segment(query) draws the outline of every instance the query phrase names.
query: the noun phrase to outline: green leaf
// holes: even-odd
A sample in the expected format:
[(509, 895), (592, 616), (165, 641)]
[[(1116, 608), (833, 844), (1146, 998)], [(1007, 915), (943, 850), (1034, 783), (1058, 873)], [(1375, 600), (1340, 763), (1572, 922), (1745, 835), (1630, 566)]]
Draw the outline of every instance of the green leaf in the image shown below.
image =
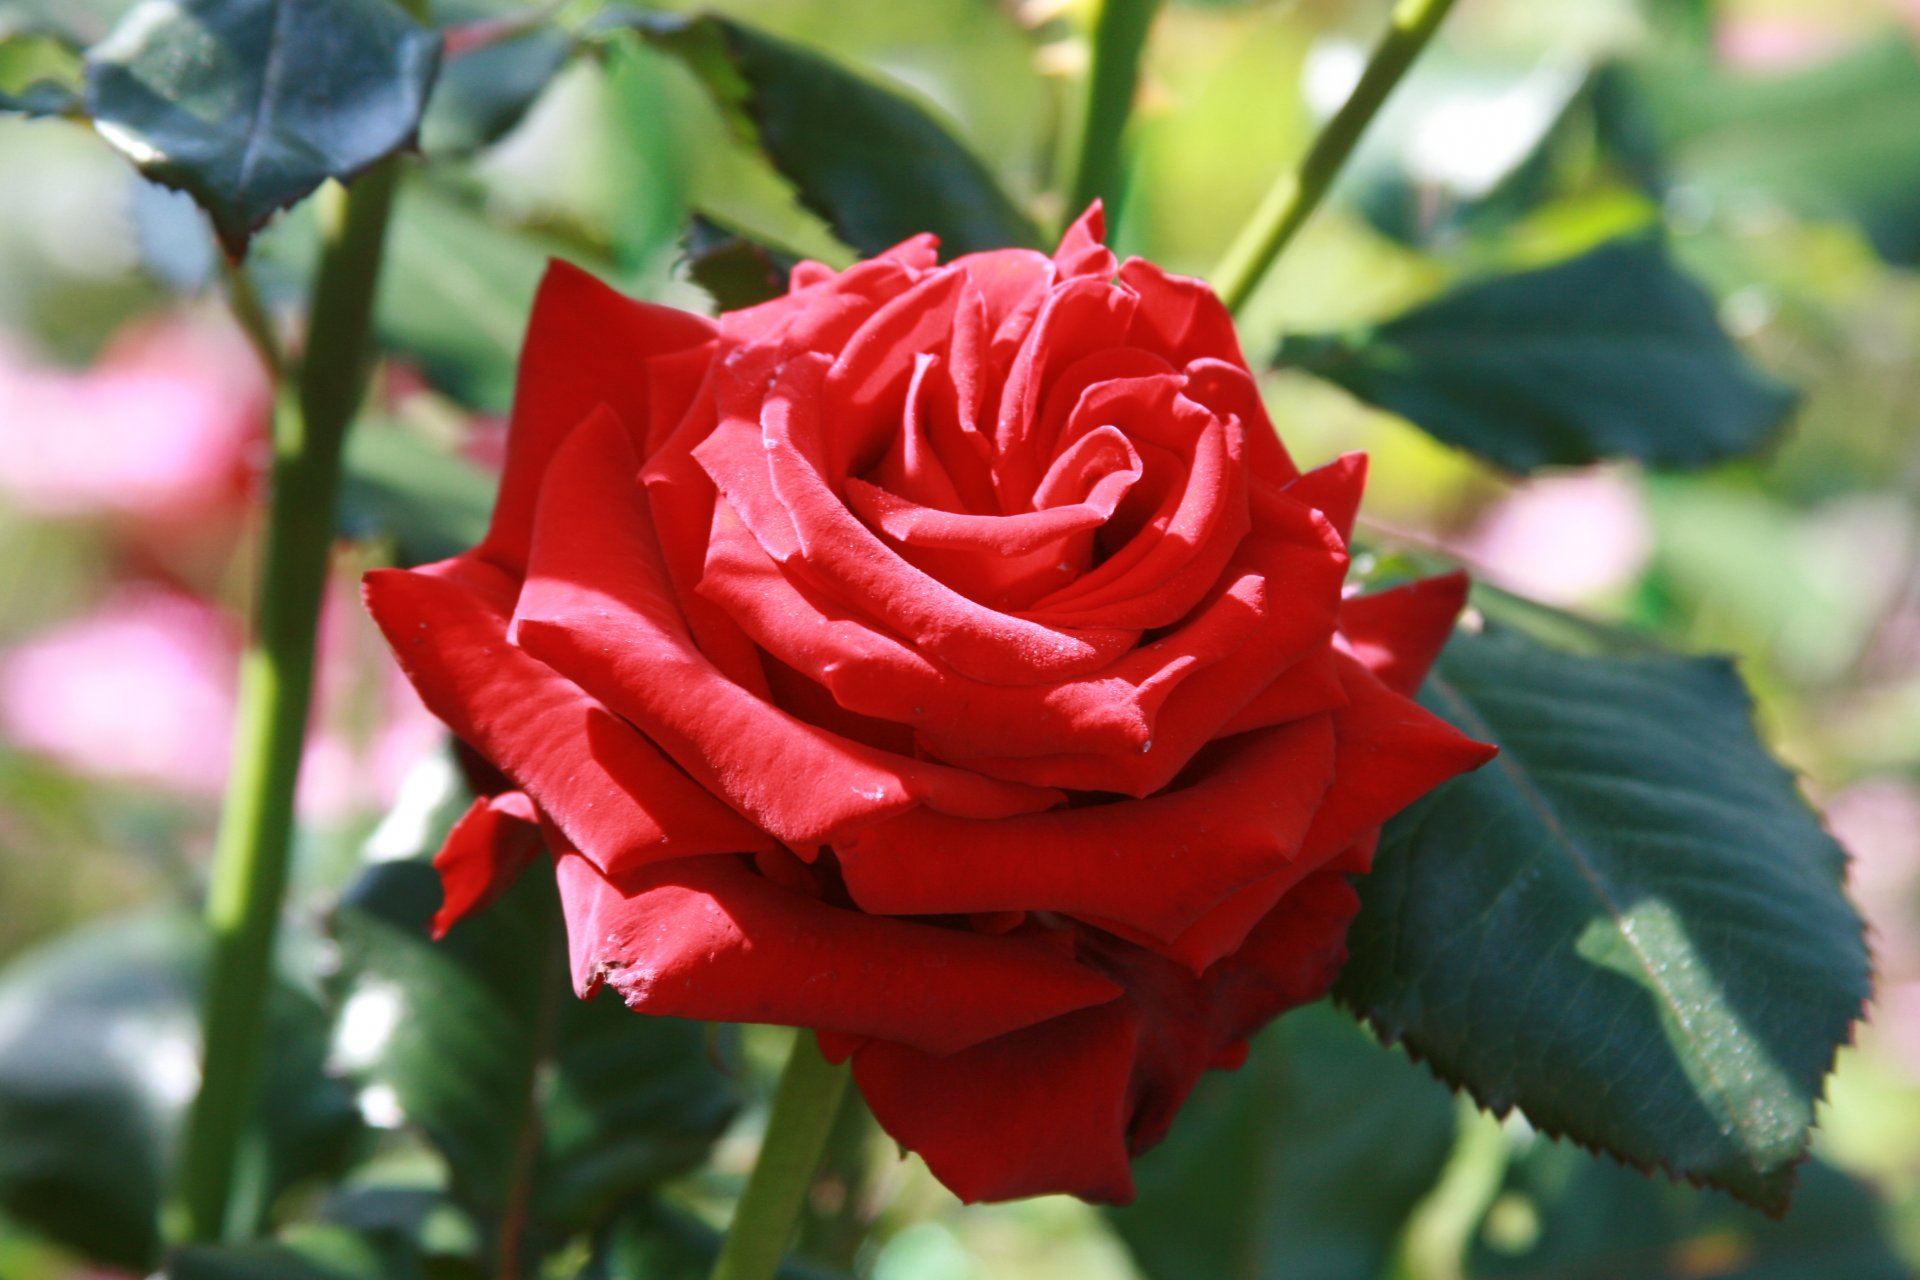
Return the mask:
[(1720, 203), (1736, 208), (1769, 199), (1811, 215), (1852, 218), (1889, 261), (1908, 266), (1920, 261), (1920, 131), (1912, 126), (1920, 111), (1920, 58), (1910, 38), (1899, 34), (1804, 72), (1773, 76), (1733, 75), (1681, 59), (1617, 71), (1601, 104), (1611, 113), (1601, 123), (1610, 133), (1645, 134), (1658, 185), (1682, 183)]
[(346, 448), (338, 520), (341, 531), (351, 537), (392, 537), (399, 564), (414, 565), (445, 559), (477, 544), (485, 534), (497, 483), (487, 472), (469, 460), (397, 424), (366, 420), (351, 434)]
[(1382, 1274), (1402, 1225), (1448, 1160), (1455, 1128), (1450, 1092), (1395, 1049), (1384, 1048), (1323, 1004), (1288, 1015), (1256, 1040), (1250, 1060), (1238, 1071), (1204, 1076), (1163, 1144), (1136, 1162), (1139, 1198), (1108, 1216), (1150, 1280), (1184, 1280), (1201, 1276), (1251, 1280), (1373, 1280)]
[(329, 178), (347, 179), (412, 141), (438, 60), (439, 38), (416, 24), (389, 0), (332, 0), (324, 5), (292, 0), (147, 0), (87, 55), (87, 102), (98, 131), (154, 180), (186, 191), (208, 211), (229, 253), (238, 258), (252, 233), (278, 210), (296, 202)]
[(535, 1220), (561, 1232), (596, 1224), (620, 1200), (700, 1163), (735, 1109), (732, 1089), (711, 1066), (700, 1024), (632, 1014), (612, 998), (581, 1003), (573, 996), (564, 963), (564, 940), (552, 875), (535, 868), (494, 906), (456, 926), (440, 944), (427, 940), (426, 923), (440, 897), (435, 875), (424, 863), (378, 865), (365, 876), (336, 921), (344, 958), (344, 1011), (335, 1048), (364, 1081), (390, 1089), (403, 1117), (421, 1129), (445, 1156), (456, 1193), (483, 1214), (497, 1215), (511, 1205), (533, 1208)]
[(35, 81), (16, 92), (0, 92), (0, 112), (10, 112), (33, 117), (49, 117), (75, 114), (79, 109), (79, 99), (72, 89), (55, 81)]
[(375, 316), (381, 343), (417, 362), (435, 384), (469, 407), (503, 413), (511, 403), (517, 358), (532, 301), (550, 256), (567, 256), (548, 241), (495, 226), (454, 198), (423, 182), (412, 182), (399, 202), (391, 228)]
[(1773, 1212), (1786, 1206), (1795, 1163), (1804, 1156), (1823, 1079), (1868, 995), (1868, 964), (1860, 920), (1842, 893), (1845, 855), (1754, 735), (1748, 694), (1727, 661), (1669, 656), (1579, 656), (1553, 651), (1515, 631), (1493, 628), (1455, 636), (1423, 690), (1422, 702), (1475, 737), (1500, 745), (1500, 758), (1430, 795), (1389, 824), (1350, 939), (1352, 957), (1335, 994), (1497, 1113), (1518, 1106), (1537, 1128), (1607, 1151), (1625, 1162), (1716, 1185)]
[[(93, 1259), (134, 1270), (151, 1266), (158, 1246), (158, 1213), (178, 1129), (198, 1081), (200, 973), (203, 938), (197, 922), (177, 915), (102, 922), (62, 937), (15, 961), (0, 977), (0, 1210)], [(336, 1165), (359, 1126), (351, 1095), (324, 1071), (325, 1023), (317, 1002), (284, 986), (275, 989), (270, 1005), (270, 1047), (260, 1112), (268, 1119), (265, 1179), (268, 1193)]]
[(190, 1246), (173, 1251), (153, 1280), (423, 1280), (420, 1262), (398, 1243), (335, 1227), (305, 1227), (286, 1241)]
[(703, 215), (695, 215), (685, 237), (685, 260), (689, 277), (712, 297), (718, 309), (724, 311), (746, 308), (785, 294), (796, 257), (755, 241)]
[(451, 41), (421, 124), (421, 146), (429, 155), (470, 151), (497, 140), (516, 126), (568, 59), (574, 47), (571, 38), (549, 22), (547, 14), (512, 0), (440, 0), (433, 8), (434, 20)]
[(928, 111), (900, 93), (853, 72), (825, 56), (718, 15), (622, 14), (616, 22), (637, 27), (651, 42), (677, 55), (695, 72), (738, 131), (761, 148), (775, 168), (792, 182), (802, 203), (821, 216), (844, 242), (871, 255), (924, 231), (936, 234), (948, 256), (1013, 245), (1036, 246), (1041, 238), (1033, 222), (1020, 211), (979, 160)]
[(1623, 456), (1659, 466), (1696, 466), (1751, 451), (1765, 442), (1793, 407), (1793, 395), (1750, 366), (1720, 327), (1707, 295), (1678, 269), (1660, 241), (1630, 237), (1548, 267), (1468, 284), (1360, 335), (1296, 337), (1285, 342), (1276, 358), (1332, 381), (1364, 400), (1397, 414), (1436, 437), (1515, 472)]
[(1792, 1209), (1778, 1222), (1694, 1189), (1649, 1179), (1566, 1146), (1538, 1142), (1524, 1158), (1514, 1163), (1467, 1263), (1472, 1280), (1552, 1276), (1557, 1280), (1774, 1280), (1829, 1276), (1858, 1280), (1906, 1280), (1913, 1274), (1890, 1246), (1872, 1190), (1817, 1159), (1804, 1166)]
[[(719, 1251), (721, 1238), (714, 1230), (656, 1199), (642, 1199), (627, 1207), (599, 1236), (592, 1258), (581, 1280), (627, 1280), (643, 1277), (647, 1280), (707, 1280)], [(834, 1274), (791, 1257), (782, 1260), (775, 1280), (835, 1280)]]

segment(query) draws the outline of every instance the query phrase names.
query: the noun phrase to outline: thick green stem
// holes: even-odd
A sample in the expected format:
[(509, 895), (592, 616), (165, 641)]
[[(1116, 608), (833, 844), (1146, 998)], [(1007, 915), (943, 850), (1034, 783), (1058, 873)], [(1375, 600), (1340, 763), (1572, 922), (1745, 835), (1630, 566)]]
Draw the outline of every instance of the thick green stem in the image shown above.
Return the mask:
[(1316, 209), (1364, 131), (1452, 7), (1453, 0), (1401, 0), (1394, 8), (1388, 31), (1376, 45), (1352, 94), (1318, 134), (1301, 163), (1276, 183), (1211, 277), (1217, 292), (1230, 311), (1238, 312), (1296, 233)]
[(274, 946), (287, 877), (296, 785), (308, 718), (318, 616), (327, 575), (342, 445), (365, 388), (374, 290), (398, 170), (391, 159), (366, 172), (339, 200), (316, 275), (307, 346), (293, 387), (280, 386), (274, 417), (271, 491), (254, 634), (242, 659), (232, 767), (214, 857), (206, 918), (211, 937), (204, 1006), (205, 1061), (201, 1088), (189, 1117), (171, 1226), (177, 1236), (200, 1242), (227, 1236), (239, 1153), (255, 1114)]
[(850, 1075), (846, 1065), (834, 1066), (823, 1057), (811, 1031), (798, 1031), (778, 1089), (757, 1160), (711, 1274), (711, 1280), (769, 1280), (775, 1276), (822, 1155)]
[(1153, 22), (1164, 0), (1100, 0), (1090, 33), (1091, 57), (1077, 141), (1070, 156), (1067, 218), (1077, 218), (1095, 198), (1103, 200), (1110, 218), (1117, 213), (1125, 170), (1123, 146), (1127, 124), (1136, 97), (1142, 54)]

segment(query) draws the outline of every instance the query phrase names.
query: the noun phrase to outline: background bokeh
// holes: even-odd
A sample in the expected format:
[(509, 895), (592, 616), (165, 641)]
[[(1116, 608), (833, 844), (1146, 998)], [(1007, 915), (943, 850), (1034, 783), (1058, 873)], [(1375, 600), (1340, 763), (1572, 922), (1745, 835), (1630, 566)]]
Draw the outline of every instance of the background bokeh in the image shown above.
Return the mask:
[[(1876, 1009), (1834, 1076), (1817, 1146), (1824, 1160), (1870, 1187), (1872, 1211), (1841, 1234), (1880, 1231), (1920, 1267), (1920, 57), (1917, 0), (1466, 1), (1251, 311), (1243, 333), (1256, 357), (1286, 333), (1368, 324), (1493, 267), (1554, 261), (1631, 227), (1660, 225), (1750, 355), (1803, 394), (1789, 430), (1763, 458), (1684, 475), (1607, 467), (1516, 482), (1299, 372), (1272, 375), (1269, 405), (1303, 466), (1357, 448), (1373, 457), (1361, 537), (1379, 557), (1445, 555), (1488, 584), (1649, 633), (1685, 650), (1732, 652), (1758, 695), (1760, 723), (1853, 855), (1852, 891), (1870, 922), (1878, 972)], [(0, 118), (0, 965), (85, 920), (197, 900), (221, 788), (253, 548), (269, 392), (250, 348), (224, 313), (213, 241), (188, 201), (145, 184), (83, 126)], [(434, 555), (460, 547), (484, 517), (521, 326), (543, 261), (559, 253), (648, 298), (705, 308), (682, 266), (681, 234), (694, 209), (773, 244), (842, 264), (848, 254), (733, 137), (680, 66), (636, 46), (571, 62), (501, 139), (477, 145), (472, 111), (430, 116), (394, 228), (379, 318), (384, 359), (369, 414), (385, 428), (357, 449), (341, 517), (348, 533), (323, 625), (320, 692), (301, 789), (296, 909), (318, 917), (366, 857), (418, 838), (453, 777), (441, 736), (397, 675), (354, 599), (358, 570), (393, 554)], [(1118, 248), (1203, 274), (1349, 83), (1385, 9), (1377, 0), (1186, 1), (1164, 12), (1147, 57), (1133, 182), (1115, 214)], [(1065, 0), (768, 0), (715, 6), (888, 76), (942, 111), (1006, 183), (1044, 215), (1065, 75), (1081, 57)], [(1400, 1275), (1745, 1275), (1753, 1224), (1706, 1196), (1687, 1229), (1593, 1272), (1552, 1260), (1552, 1232), (1621, 1233), (1637, 1195), (1527, 1132), (1476, 1113), (1462, 1116), (1453, 1163), (1387, 1264)], [(815, 1229), (874, 1220), (859, 1269), (883, 1280), (1137, 1275), (1112, 1218), (1065, 1199), (963, 1211), (913, 1161), (886, 1162), (816, 1213)], [(293, 314), (313, 245), (310, 218), (296, 210), (261, 238), (255, 269), (269, 308)], [(78, 1280), (60, 1251), (0, 1218), (0, 1278)], [(715, 1163), (679, 1190), (696, 1213), (750, 1162), (760, 1112), (747, 1108)], [(437, 507), (396, 512), (385, 477), (434, 465)], [(0, 44), (0, 89), (26, 82), (57, 51), (20, 39)], [(1637, 103), (1670, 111), (1657, 177), (1636, 164)], [(53, 5), (67, 26), (95, 36), (125, 3)], [(752, 1097), (778, 1049), (749, 1035), (735, 1056)], [(0, 36), (45, 17), (49, 5), (0, 2)], [(442, 0), (440, 16), (510, 12), (508, 0)], [(461, 91), (512, 97), (500, 71)], [(841, 1147), (875, 1145), (856, 1112)], [(1831, 1274), (1815, 1245), (1792, 1275)], [(110, 931), (88, 961), (115, 967)]]

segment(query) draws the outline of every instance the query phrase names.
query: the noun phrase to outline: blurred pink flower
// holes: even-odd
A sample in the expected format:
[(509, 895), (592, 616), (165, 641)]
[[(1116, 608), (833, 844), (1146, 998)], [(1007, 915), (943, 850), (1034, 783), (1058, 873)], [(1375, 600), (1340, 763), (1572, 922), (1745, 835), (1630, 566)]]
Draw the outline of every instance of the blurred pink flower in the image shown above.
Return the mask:
[(1844, 29), (1804, 17), (1745, 17), (1724, 20), (1716, 29), (1715, 46), (1721, 60), (1734, 67), (1748, 71), (1775, 72), (1799, 69), (1830, 57), (1849, 43), (1850, 37)]
[(0, 345), (0, 493), (28, 514), (53, 517), (111, 515), (170, 521), (204, 516), (212, 509), (237, 508), (244, 497), (254, 455), (262, 446), (269, 393), (257, 359), (242, 337), (229, 326), (179, 313), (137, 323), (121, 331), (90, 369), (76, 373), (37, 362), (13, 346)]
[[(125, 587), (94, 612), (30, 638), (0, 655), (0, 731), (15, 745), (48, 757), (78, 775), (154, 786), (189, 797), (217, 797), (227, 776), (241, 629), (233, 619), (205, 601), (164, 587)], [(315, 718), (302, 768), (300, 807), (303, 818), (327, 824), (389, 808), (409, 766), (440, 743), (440, 733), (343, 585), (330, 595), (322, 622)]]
[(184, 594), (153, 587), (127, 587), (92, 614), (49, 630), (0, 655), (0, 727), (15, 744), (49, 757), (76, 773), (146, 783), (188, 795), (217, 795), (226, 776), (233, 707), (232, 683), (239, 642), (231, 623), (211, 605)]
[(1849, 875), (1851, 892), (1868, 923), (1878, 980), (1871, 1034), (1890, 1048), (1911, 1074), (1920, 1077), (1920, 920), (1915, 913), (1920, 893), (1920, 788), (1898, 778), (1880, 778), (1862, 781), (1836, 794), (1824, 806), (1831, 832), (1850, 854)]
[(1519, 487), (1488, 509), (1468, 535), (1453, 544), (1464, 560), (1493, 584), (1553, 605), (1585, 604), (1630, 585), (1642, 570), (1653, 546), (1650, 521), (1636, 486), (1627, 476), (1602, 470), (1573, 475), (1539, 478)]

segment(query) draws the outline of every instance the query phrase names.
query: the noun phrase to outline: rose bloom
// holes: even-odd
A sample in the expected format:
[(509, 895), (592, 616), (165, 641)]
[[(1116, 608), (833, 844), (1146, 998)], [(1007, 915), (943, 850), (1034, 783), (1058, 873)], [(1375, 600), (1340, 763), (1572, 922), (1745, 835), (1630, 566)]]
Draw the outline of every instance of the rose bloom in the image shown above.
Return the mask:
[(1223, 307), (1204, 284), (1110, 255), (1096, 208), (1051, 256), (1010, 248), (939, 263), (926, 236), (841, 273), (802, 263), (785, 297), (711, 320), (634, 301), (556, 263), (534, 303), (493, 526), (479, 548), (436, 566), (369, 575), (367, 601), (426, 703), (516, 788), (477, 800), (438, 856), (447, 896), (440, 927), (487, 900), (543, 846), (555, 857), (578, 992), (609, 986), (644, 1013), (812, 1027), (829, 1058), (847, 1060), (879, 1123), (967, 1201), (1059, 1192), (1124, 1203), (1134, 1192), (1128, 1158), (1158, 1141), (1202, 1070), (1238, 1066), (1256, 1029), (1329, 988), (1382, 820), (1491, 754), (1409, 700), (1463, 602), (1458, 576), (1342, 600), (1347, 535), (1364, 479), (1357, 456), (1302, 475), (1278, 442)]

